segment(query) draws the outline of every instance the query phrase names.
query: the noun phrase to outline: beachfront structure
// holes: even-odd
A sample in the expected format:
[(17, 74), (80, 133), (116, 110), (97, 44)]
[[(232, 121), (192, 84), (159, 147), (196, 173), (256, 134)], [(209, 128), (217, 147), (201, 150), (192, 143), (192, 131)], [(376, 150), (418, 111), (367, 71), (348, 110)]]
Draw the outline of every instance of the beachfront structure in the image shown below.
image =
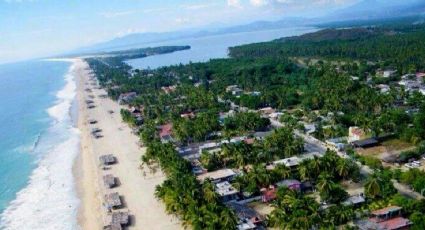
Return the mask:
[(172, 136), (172, 124), (170, 123), (168, 123), (161, 126), (159, 126), (160, 131), (159, 132), (159, 136), (162, 143), (169, 143), (174, 142), (174, 140)]
[(220, 200), (223, 202), (227, 202), (234, 201), (238, 199), (238, 195), (239, 191), (235, 188), (227, 181), (223, 181), (215, 184), (215, 189), (216, 193), (220, 196)]
[(105, 195), (105, 204), (108, 209), (116, 208), (120, 208), (122, 206), (122, 202), (120, 197), (118, 193), (116, 192), (113, 193)]
[(124, 93), (119, 95), (118, 99), (118, 103), (121, 105), (130, 103), (132, 101), (137, 97), (137, 93), (135, 92), (130, 92), (128, 93)]
[(237, 174), (234, 170), (230, 169), (222, 169), (214, 171), (205, 173), (197, 176), (197, 179), (201, 182), (206, 181), (204, 180), (209, 179), (215, 182), (227, 181), (231, 181)]
[(229, 208), (233, 210), (239, 219), (237, 227), (238, 230), (242, 230), (257, 229), (258, 225), (261, 225), (263, 221), (263, 217), (258, 214), (255, 210), (243, 204), (241, 204), (234, 202), (230, 202), (226, 204)]
[(104, 228), (104, 230), (121, 230), (122, 228), (122, 226), (126, 226), (130, 223), (129, 218), (129, 213), (127, 212), (113, 212), (112, 214), (107, 216), (106, 222), (107, 224)]
[(107, 154), (109, 155), (103, 155), (99, 157), (100, 162), (101, 164), (107, 166), (105, 165), (110, 165), (116, 163), (116, 159), (115, 158), (112, 154)]
[(370, 218), (361, 220), (356, 222), (357, 227), (361, 230), (406, 230), (410, 228), (413, 224), (410, 220), (402, 217), (402, 208), (397, 206), (391, 206), (389, 207), (373, 211)]
[(109, 174), (103, 176), (103, 181), (106, 188), (112, 188), (116, 186), (116, 179), (113, 175)]

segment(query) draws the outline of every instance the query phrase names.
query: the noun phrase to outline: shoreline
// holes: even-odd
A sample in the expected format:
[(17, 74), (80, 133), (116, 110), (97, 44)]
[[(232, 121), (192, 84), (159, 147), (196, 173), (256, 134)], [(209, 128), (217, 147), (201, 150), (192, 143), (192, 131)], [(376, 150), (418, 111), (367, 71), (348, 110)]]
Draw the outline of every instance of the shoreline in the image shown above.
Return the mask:
[[(140, 158), (146, 149), (138, 146), (138, 137), (132, 133), (130, 127), (121, 120), (120, 112), (121, 106), (117, 103), (108, 98), (101, 98), (97, 96), (107, 94), (103, 89), (95, 89), (88, 83), (91, 72), (87, 63), (81, 59), (77, 59), (75, 80), (77, 84), (78, 122), (78, 128), (81, 132), (80, 139), (80, 151), (73, 168), (78, 197), (80, 201), (78, 212), (78, 223), (81, 229), (102, 229), (107, 215), (106, 209), (102, 207), (103, 195), (114, 192), (118, 192), (122, 198), (124, 204), (122, 209), (116, 211), (129, 211), (131, 223), (127, 229), (183, 229), (180, 223), (176, 217), (166, 214), (164, 204), (157, 200), (154, 195), (156, 186), (160, 184), (166, 177), (160, 172), (152, 174), (146, 169), (146, 177), (140, 169)], [(113, 154), (119, 162), (111, 166), (110, 170), (102, 170), (99, 166), (98, 157), (105, 154)], [(115, 189), (104, 189), (102, 176), (106, 174), (111, 174), (117, 178), (119, 184)], [(92, 99), (96, 107), (92, 109), (87, 109), (85, 101), (90, 94), (96, 97)], [(102, 129), (102, 138), (96, 139), (92, 137), (91, 131), (94, 127)], [(95, 119), (98, 123), (94, 125), (88, 124), (87, 119)], [(87, 92), (85, 87), (90, 87), (92, 92)], [(109, 111), (115, 111), (111, 115)]]

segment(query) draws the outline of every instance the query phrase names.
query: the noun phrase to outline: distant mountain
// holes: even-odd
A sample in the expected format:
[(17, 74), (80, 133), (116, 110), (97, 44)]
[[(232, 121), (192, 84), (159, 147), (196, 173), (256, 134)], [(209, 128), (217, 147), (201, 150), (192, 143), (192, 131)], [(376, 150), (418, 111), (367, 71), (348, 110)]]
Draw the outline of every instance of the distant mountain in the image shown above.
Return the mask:
[(300, 18), (286, 18), (278, 21), (258, 21), (247, 24), (207, 30), (190, 30), (159, 33), (135, 33), (113, 39), (109, 41), (86, 47), (73, 51), (73, 53), (86, 53), (113, 50), (135, 45), (141, 45), (149, 43), (163, 42), (171, 40), (176, 40), (188, 38), (193, 38), (224, 34), (256, 31), (265, 30), (279, 29), (287, 27), (302, 26), (311, 20)]
[(74, 51), (71, 53), (84, 53), (116, 50), (139, 45), (141, 47), (149, 43), (165, 42), (166, 41), (200, 37), (223, 34), (255, 31), (266, 30), (279, 29), (287, 27), (302, 26), (313, 26), (326, 25), (326, 23), (340, 21), (372, 20), (411, 16), (416, 15), (425, 14), (425, 0), (364, 0), (344, 9), (338, 10), (326, 16), (318, 18), (286, 18), (276, 21), (256, 21), (248, 24), (226, 27), (215, 27), (214, 29), (202, 30), (190, 30), (170, 32), (160, 33), (139, 33), (131, 34), (113, 39), (109, 41), (86, 47)]
[(324, 20), (331, 21), (356, 20), (365, 20), (385, 18), (403, 17), (424, 14), (425, 12), (425, 1), (421, 0), (402, 0), (404, 1), (396, 0), (364, 0), (356, 4), (348, 7), (344, 9), (338, 10), (332, 13), (328, 16), (323, 18)]

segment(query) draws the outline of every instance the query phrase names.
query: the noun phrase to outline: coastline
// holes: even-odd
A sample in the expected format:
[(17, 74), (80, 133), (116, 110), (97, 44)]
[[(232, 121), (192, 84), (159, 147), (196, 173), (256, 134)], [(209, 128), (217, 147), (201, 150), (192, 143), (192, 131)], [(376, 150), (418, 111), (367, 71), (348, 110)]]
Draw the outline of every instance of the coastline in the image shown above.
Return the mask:
[[(89, 93), (85, 90), (88, 86), (89, 78), (91, 73), (88, 64), (79, 58), (76, 64), (77, 100), (78, 110), (78, 128), (81, 132), (80, 139), (80, 153), (74, 164), (74, 173), (78, 196), (80, 200), (80, 205), (78, 211), (78, 223), (81, 229), (102, 229), (107, 214), (106, 209), (102, 207), (103, 195), (113, 192), (118, 192), (122, 198), (124, 206), (120, 211), (129, 211), (131, 223), (128, 229), (182, 229), (181, 225), (176, 217), (166, 214), (164, 205), (154, 197), (155, 189), (166, 177), (160, 172), (153, 174), (146, 170), (146, 177), (140, 169), (140, 157), (146, 149), (138, 146), (139, 139), (126, 124), (122, 122), (120, 115), (120, 105), (108, 98), (97, 97), (107, 93), (102, 89), (95, 89), (90, 86), (93, 92)], [(99, 166), (98, 157), (105, 154), (114, 154), (118, 161), (109, 171), (102, 170)], [(119, 180), (119, 186), (112, 189), (104, 189), (102, 178), (106, 173), (114, 175)], [(89, 94), (96, 96), (93, 100), (96, 107), (92, 109), (87, 109), (85, 101)], [(96, 139), (91, 136), (91, 129), (95, 127), (102, 129), (102, 138)], [(88, 124), (87, 119), (94, 119), (98, 122), (95, 126)], [(115, 111), (111, 115), (109, 111)]]

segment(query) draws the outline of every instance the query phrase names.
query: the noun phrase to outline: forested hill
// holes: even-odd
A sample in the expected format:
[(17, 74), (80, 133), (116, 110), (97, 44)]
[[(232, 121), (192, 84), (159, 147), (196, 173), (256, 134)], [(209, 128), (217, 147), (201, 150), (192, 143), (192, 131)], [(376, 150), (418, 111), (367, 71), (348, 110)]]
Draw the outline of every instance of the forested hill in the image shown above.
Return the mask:
[(380, 61), (384, 60), (397, 68), (402, 72), (406, 72), (410, 69), (425, 70), (425, 24), (407, 25), (396, 27), (363, 28), (341, 29), (327, 29), (312, 33), (296, 37), (284, 38), (269, 42), (253, 44), (229, 48), (230, 57), (237, 58), (272, 57), (278, 56), (285, 57), (305, 57), (312, 58), (316, 57), (332, 59), (351, 59), (373, 61)]

